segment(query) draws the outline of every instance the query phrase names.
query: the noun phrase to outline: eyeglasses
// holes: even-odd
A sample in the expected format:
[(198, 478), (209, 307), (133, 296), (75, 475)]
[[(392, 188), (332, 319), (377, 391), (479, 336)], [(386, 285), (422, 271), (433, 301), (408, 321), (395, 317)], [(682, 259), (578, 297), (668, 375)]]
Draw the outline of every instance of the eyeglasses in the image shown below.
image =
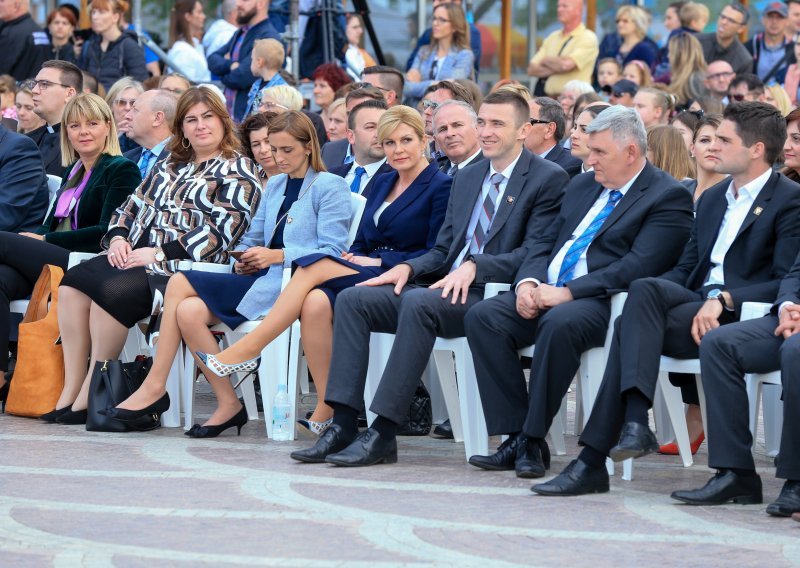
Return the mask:
[(70, 86), (63, 84), (50, 81), (46, 80), (41, 80), (31, 79), (28, 84), (32, 90), (38, 86), (41, 91), (43, 91), (54, 85), (60, 86), (64, 88), (70, 88)]
[(422, 104), (423, 108), (435, 110), (436, 109), (440, 106), (440, 103), (427, 99), (423, 99)]
[(719, 20), (728, 22), (740, 26), (744, 24), (744, 22), (740, 22), (728, 16), (723, 13), (721, 13), (718, 17)]
[(537, 124), (548, 124), (555, 121), (551, 121), (539, 119), (530, 118), (529, 120), (530, 124), (534, 125)]
[(376, 88), (384, 92), (388, 92), (392, 89), (387, 89), (371, 83), (367, 82), (360, 82), (358, 83), (353, 83), (353, 90), (363, 88), (370, 88), (368, 87)]
[(437, 16), (432, 18), (432, 23), (437, 24), (443, 24), (448, 23), (451, 21), (448, 19), (442, 18)]
[(707, 76), (707, 79), (711, 80), (715, 80), (722, 79), (732, 76), (736, 75), (735, 74), (734, 72), (722, 72), (713, 74)]

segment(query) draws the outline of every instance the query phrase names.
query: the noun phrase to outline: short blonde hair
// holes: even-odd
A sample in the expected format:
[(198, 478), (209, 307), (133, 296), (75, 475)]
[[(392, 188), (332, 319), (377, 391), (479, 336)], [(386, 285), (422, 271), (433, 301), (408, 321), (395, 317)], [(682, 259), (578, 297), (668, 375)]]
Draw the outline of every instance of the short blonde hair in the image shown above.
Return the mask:
[(262, 90), (262, 97), (268, 97), (273, 99), (290, 110), (302, 110), (303, 102), (302, 94), (295, 88), (288, 85), (279, 85), (271, 87)]
[(327, 111), (328, 116), (331, 116), (334, 111), (338, 110), (339, 107), (345, 106), (346, 102), (346, 98), (338, 98), (331, 103), (328, 108)]
[(274, 70), (279, 70), (283, 65), (285, 54), (284, 46), (278, 40), (271, 38), (255, 40), (252, 52), (252, 57), (261, 57), (264, 61), (264, 65), (267, 69)]
[(77, 159), (77, 154), (70, 142), (68, 136), (69, 124), (82, 119), (87, 120), (95, 120), (106, 122), (110, 127), (101, 153), (117, 156), (122, 154), (119, 143), (118, 136), (112, 112), (108, 104), (99, 95), (82, 93), (71, 98), (65, 106), (62, 117), (62, 126), (60, 130), (61, 158), (62, 166), (67, 167)]
[[(710, 18), (710, 12), (708, 7), (704, 4), (693, 2), (688, 2), (679, 9), (678, 15), (682, 26), (687, 28), (691, 28), (690, 24), (699, 20), (699, 21), (703, 22), (703, 28), (707, 25)], [(703, 32), (702, 28), (694, 31)]]
[(530, 91), (527, 87), (519, 83), (507, 83), (497, 88), (494, 92), (503, 91), (509, 91), (517, 93), (528, 101), (532, 98)]
[(618, 10), (616, 14), (616, 20), (623, 16), (630, 18), (636, 29), (638, 35), (643, 38), (646, 36), (651, 21), (651, 17), (646, 10), (638, 6), (632, 5), (623, 5)]
[(377, 130), (377, 140), (381, 144), (402, 124), (408, 125), (413, 130), (420, 140), (425, 140), (425, 135), (424, 124), (418, 111), (408, 106), (402, 105), (398, 105), (387, 110), (381, 117), (378, 123)]
[(774, 101), (774, 105), (780, 112), (783, 116), (787, 116), (793, 109), (790, 99), (784, 88), (777, 84), (765, 87), (765, 90), (770, 93)]

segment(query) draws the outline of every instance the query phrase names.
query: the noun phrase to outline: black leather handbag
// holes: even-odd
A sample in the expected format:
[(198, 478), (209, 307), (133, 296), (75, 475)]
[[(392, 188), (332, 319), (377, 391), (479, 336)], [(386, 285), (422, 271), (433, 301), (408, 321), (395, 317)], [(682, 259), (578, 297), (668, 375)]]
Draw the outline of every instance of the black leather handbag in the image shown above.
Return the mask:
[(425, 436), (429, 434), (432, 427), (432, 408), (430, 395), (422, 382), (420, 382), (413, 396), (406, 422), (398, 428), (397, 435), (408, 436)]
[(143, 357), (129, 363), (123, 363), (118, 360), (97, 361), (90, 382), (86, 430), (91, 431), (114, 432), (141, 431), (151, 430), (161, 426), (160, 416), (154, 415), (147, 415), (133, 422), (125, 422), (100, 414), (99, 411), (118, 405), (126, 399), (141, 386), (149, 371), (152, 364), (152, 357)]

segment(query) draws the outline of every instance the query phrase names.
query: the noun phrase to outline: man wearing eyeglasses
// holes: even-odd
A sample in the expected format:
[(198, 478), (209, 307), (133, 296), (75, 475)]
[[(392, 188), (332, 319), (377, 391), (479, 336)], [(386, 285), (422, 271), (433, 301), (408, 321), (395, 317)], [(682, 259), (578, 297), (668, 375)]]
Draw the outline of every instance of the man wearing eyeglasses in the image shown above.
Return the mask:
[(19, 81), (29, 79), (41, 66), (44, 61), (48, 58), (50, 50), (50, 42), (46, 33), (38, 26), (29, 13), (29, 0), (0, 0), (0, 66), (0, 74), (7, 74)]
[(728, 62), (736, 73), (751, 73), (753, 68), (753, 58), (738, 37), (748, 23), (749, 14), (746, 8), (737, 2), (731, 2), (722, 9), (717, 21), (717, 31), (713, 33), (700, 34), (696, 36), (703, 48), (705, 61), (723, 60)]
[(728, 105), (728, 93), (730, 84), (732, 80), (736, 75), (731, 66), (727, 61), (717, 60), (709, 63), (707, 69), (704, 85), (710, 94), (721, 101), (724, 105)]
[(525, 147), (533, 153), (562, 167), (567, 173), (571, 179), (581, 172), (582, 162), (563, 147), (559, 142), (564, 138), (566, 127), (566, 117), (560, 103), (548, 97), (537, 97), (529, 101), (531, 129), (524, 143)]
[(729, 89), (728, 95), (731, 102), (742, 102), (746, 101), (751, 102), (760, 101), (764, 101), (765, 91), (764, 83), (754, 74), (750, 73), (744, 73), (736, 76), (731, 82)]
[(35, 141), (42, 156), (46, 174), (62, 177), (66, 168), (61, 163), (60, 135), (61, 119), (64, 108), (69, 100), (83, 90), (83, 76), (79, 68), (72, 63), (56, 60), (44, 62), (32, 84), (31, 90), (35, 113), (46, 121), (45, 125), (27, 134)]

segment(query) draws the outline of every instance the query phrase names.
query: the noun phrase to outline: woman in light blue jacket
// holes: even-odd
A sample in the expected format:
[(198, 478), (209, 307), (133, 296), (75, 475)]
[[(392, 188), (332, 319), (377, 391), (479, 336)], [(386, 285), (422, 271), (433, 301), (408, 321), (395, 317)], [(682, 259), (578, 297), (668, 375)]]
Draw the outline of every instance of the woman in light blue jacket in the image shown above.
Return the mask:
[(406, 75), (404, 93), (407, 104), (414, 106), (422, 97), (426, 88), (437, 81), (444, 80), (467, 79), (473, 76), (474, 55), (470, 47), (470, 31), (463, 10), (458, 3), (445, 3), (438, 6), (433, 10), (432, 27), (432, 40), (430, 45), (423, 48), (419, 51)]
[[(119, 406), (106, 412), (117, 419), (130, 421), (151, 413), (165, 396), (166, 380), (181, 337), (191, 351), (218, 352), (219, 347), (208, 326), (222, 322), (232, 329), (247, 321), (263, 317), (280, 294), (284, 268), (289, 268), (296, 259), (313, 254), (322, 254), (340, 257), (346, 248), (351, 214), (349, 187), (341, 177), (325, 172), (314, 127), (310, 120), (300, 111), (289, 111), (273, 117), (268, 124), (269, 145), (275, 149), (275, 160), (282, 173), (269, 178), (257, 213), (247, 233), (230, 254), (235, 260), (233, 273), (189, 271), (175, 275), (170, 280), (165, 295), (158, 350), (152, 369), (140, 389)], [(213, 437), (235, 425), (239, 431), (247, 421), (247, 415), (229, 381), (202, 368), (217, 397), (218, 407), (205, 424), (195, 426), (186, 434), (192, 437)], [(248, 140), (265, 142), (258, 132), (251, 132)]]

